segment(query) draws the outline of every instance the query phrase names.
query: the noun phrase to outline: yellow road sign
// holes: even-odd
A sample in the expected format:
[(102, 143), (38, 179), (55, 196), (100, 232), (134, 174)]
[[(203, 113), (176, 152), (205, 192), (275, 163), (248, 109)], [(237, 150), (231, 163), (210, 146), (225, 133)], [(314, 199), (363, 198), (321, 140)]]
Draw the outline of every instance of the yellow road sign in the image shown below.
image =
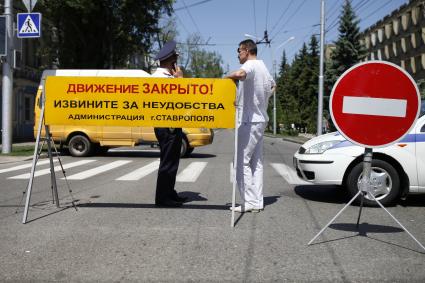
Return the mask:
[(77, 124), (92, 125), (125, 126), (183, 127), (194, 128), (202, 127), (211, 128), (234, 128), (236, 87), (233, 81), (229, 79), (153, 78), (93, 77), (67, 77), (51, 76), (46, 78), (45, 91), (45, 125), (73, 125)]

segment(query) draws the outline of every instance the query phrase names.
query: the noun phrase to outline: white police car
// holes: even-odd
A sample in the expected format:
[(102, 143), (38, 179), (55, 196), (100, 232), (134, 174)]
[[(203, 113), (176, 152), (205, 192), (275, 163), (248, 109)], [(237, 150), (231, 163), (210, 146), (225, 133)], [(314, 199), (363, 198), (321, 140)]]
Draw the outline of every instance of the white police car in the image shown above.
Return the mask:
[[(382, 148), (374, 148), (371, 178), (373, 195), (383, 204), (389, 205), (400, 197), (410, 193), (425, 193), (425, 101), (422, 101), (420, 116), (412, 130), (401, 140), (395, 144)], [(298, 176), (307, 181), (315, 184), (344, 185), (353, 196), (358, 192), (358, 185), (362, 175), (362, 166), (364, 148), (353, 144), (337, 132), (316, 137), (304, 143), (294, 155), (294, 163)], [(377, 204), (369, 197), (365, 197), (365, 204), (374, 206)]]

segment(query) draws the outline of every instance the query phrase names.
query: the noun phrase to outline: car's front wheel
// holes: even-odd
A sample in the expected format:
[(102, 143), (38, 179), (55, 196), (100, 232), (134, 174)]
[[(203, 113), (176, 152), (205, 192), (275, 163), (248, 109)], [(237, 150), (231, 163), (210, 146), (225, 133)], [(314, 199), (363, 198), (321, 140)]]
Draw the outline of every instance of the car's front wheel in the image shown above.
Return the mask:
[(92, 153), (93, 145), (87, 137), (83, 135), (75, 135), (69, 140), (68, 147), (70, 154), (75, 157), (83, 157), (88, 156)]
[[(399, 174), (395, 168), (389, 163), (383, 160), (373, 159), (372, 163), (370, 183), (371, 181), (371, 187), (370, 191), (376, 199), (384, 205), (388, 205), (394, 202), (400, 194), (400, 179)], [(353, 198), (359, 191), (363, 174), (363, 163), (361, 162), (352, 168), (347, 179), (347, 187)], [(369, 206), (379, 206), (368, 193), (364, 199), (364, 205)], [(360, 195), (356, 200), (358, 204), (360, 200)]]

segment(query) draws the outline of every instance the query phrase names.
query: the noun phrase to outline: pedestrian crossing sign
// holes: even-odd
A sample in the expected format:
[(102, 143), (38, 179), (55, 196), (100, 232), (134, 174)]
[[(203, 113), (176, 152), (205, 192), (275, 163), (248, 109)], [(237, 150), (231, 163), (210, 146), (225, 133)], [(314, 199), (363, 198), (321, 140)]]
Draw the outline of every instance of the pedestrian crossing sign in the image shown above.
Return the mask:
[(18, 25), (17, 32), (18, 30), (17, 37), (20, 38), (33, 38), (40, 37), (41, 35), (41, 13), (18, 13), (17, 16), (17, 27)]

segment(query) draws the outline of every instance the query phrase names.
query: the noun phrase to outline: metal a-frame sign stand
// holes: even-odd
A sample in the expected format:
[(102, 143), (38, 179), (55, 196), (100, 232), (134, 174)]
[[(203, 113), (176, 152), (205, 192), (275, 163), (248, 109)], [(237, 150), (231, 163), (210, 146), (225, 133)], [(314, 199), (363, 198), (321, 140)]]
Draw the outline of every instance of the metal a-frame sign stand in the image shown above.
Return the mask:
[[(363, 170), (359, 185), (359, 191), (308, 244), (309, 245), (330, 226), (333, 221), (360, 195), (360, 204), (357, 225), (358, 230), (364, 198), (366, 195), (376, 203), (425, 251), (425, 247), (375, 198), (372, 191), (371, 176), (373, 147), (382, 147), (395, 143), (410, 131), (418, 117), (420, 108), (420, 95), (416, 83), (406, 71), (393, 63), (381, 61), (370, 61), (357, 64), (342, 74), (335, 84), (332, 91), (329, 105), (333, 122), (340, 133), (349, 141), (365, 148), (363, 159)], [(394, 118), (398, 119), (398, 127), (394, 127), (392, 122)], [(385, 134), (376, 134), (377, 129), (385, 129)], [(404, 131), (399, 131), (400, 126)], [(360, 130), (363, 135), (358, 135)], [(356, 125), (362, 125), (361, 129)]]
[[(43, 125), (45, 129), (45, 140), (47, 143), (48, 153), (48, 157), (50, 161), (51, 186), (53, 202), (58, 209), (60, 207), (57, 187), (55, 171), (52, 150), (52, 145), (57, 153), (57, 151), (50, 133), (49, 126), (44, 124), (45, 104), (45, 80), (43, 80), (41, 100), (42, 109), (40, 114), (39, 121), (38, 129), (34, 151), (30, 176), (26, 192), (26, 199), (22, 223), (25, 224), (27, 223), (28, 213), (31, 197), (32, 189), (36, 166), (38, 160), (40, 156), (41, 152), (43, 146), (40, 146), (41, 135), (42, 131)], [(67, 179), (66, 181), (68, 186), (70, 195), (72, 200), (72, 204), (77, 211), (72, 195), (72, 191), (69, 186)], [(64, 175), (66, 180), (65, 172), (64, 170), (59, 156), (57, 156)]]
[(364, 198), (366, 195), (378, 204), (406, 233), (425, 251), (425, 248), (393, 215), (377, 200), (371, 191), (371, 185), (370, 180), (371, 172), (372, 156), (373, 152), (372, 148), (365, 148), (363, 163), (363, 175), (361, 181), (359, 190), (357, 194), (338, 212), (320, 232), (316, 234), (313, 239), (311, 239), (308, 245), (312, 244), (316, 238), (324, 232), (349, 205), (360, 195), (360, 204), (358, 217), (356, 225), (357, 229), (359, 228), (359, 223), (361, 215), (363, 204)]

